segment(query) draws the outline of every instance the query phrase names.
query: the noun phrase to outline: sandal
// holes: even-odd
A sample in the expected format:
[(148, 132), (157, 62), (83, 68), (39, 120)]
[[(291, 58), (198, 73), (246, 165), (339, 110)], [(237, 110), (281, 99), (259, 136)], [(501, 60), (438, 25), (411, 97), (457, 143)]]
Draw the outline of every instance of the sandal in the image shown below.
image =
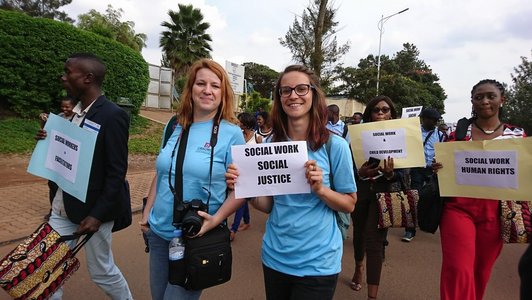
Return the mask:
[(362, 283), (361, 285), (362, 279), (363, 266), (361, 265), (356, 265), (355, 272), (352, 279), (349, 287), (355, 291), (360, 291), (362, 288)]

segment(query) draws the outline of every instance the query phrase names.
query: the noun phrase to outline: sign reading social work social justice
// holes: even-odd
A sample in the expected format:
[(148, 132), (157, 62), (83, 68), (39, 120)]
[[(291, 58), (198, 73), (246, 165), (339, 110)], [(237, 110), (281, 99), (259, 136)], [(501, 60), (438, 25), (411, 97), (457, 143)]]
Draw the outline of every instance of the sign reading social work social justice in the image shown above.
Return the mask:
[(235, 187), (235, 198), (241, 198), (287, 194), (310, 193), (310, 186), (307, 181), (305, 174), (306, 169), (304, 165), (308, 159), (307, 146), (305, 141), (291, 142), (267, 143), (252, 145), (242, 145), (232, 146), (232, 154), (233, 162), (237, 167), (239, 174)]
[(227, 61), (226, 62), (226, 72), (228, 73), (230, 82), (231, 85), (235, 94), (240, 95), (244, 93), (244, 77), (245, 67), (241, 65)]
[(500, 200), (532, 200), (532, 185), (530, 180), (532, 176), (532, 138), (518, 138), (516, 139), (505, 139), (478, 141), (439, 143), (435, 144), (435, 152), (436, 160), (442, 163), (443, 168), (438, 171), (438, 176), (441, 196), (456, 196)]
[(47, 138), (39, 141), (34, 150), (27, 171), (32, 174), (42, 177), (55, 182), (63, 190), (83, 202), (85, 202), (97, 133), (93, 131), (81, 128), (59, 116), (50, 114), (48, 119), (44, 128), (47, 132)]
[(425, 167), (425, 161), (419, 118), (409, 118), (365, 123), (349, 126), (349, 130), (354, 158), (357, 166), (360, 166), (371, 157), (381, 159), (381, 166), (383, 165), (382, 160), (386, 159), (390, 157), (394, 159), (394, 167), (398, 168), (421, 167)]
[(416, 106), (414, 107), (407, 107), (402, 109), (402, 113), (401, 117), (403, 118), (407, 118), (418, 117), (420, 114), (422, 110), (423, 106)]

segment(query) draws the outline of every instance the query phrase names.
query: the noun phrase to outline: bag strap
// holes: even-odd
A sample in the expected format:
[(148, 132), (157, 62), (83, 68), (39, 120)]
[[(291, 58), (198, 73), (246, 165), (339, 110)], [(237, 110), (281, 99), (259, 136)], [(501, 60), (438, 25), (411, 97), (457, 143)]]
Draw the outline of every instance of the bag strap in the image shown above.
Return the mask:
[[(72, 250), (72, 256), (75, 256), (88, 241), (93, 235), (95, 233), (87, 233), (84, 238), (76, 244), (76, 245)], [(57, 240), (61, 242), (77, 239), (83, 235), (77, 234), (71, 234), (73, 235), (69, 235), (59, 236), (61, 237)]]
[[(174, 196), (174, 212), (182, 210), (184, 208), (183, 199), (183, 165), (190, 126), (183, 130), (172, 152), (172, 159), (178, 143), (179, 145), (176, 161), (176, 169), (174, 179), (176, 189), (175, 190), (171, 183), (171, 178), (172, 162), (170, 163), (169, 174), (169, 187)], [(211, 195), (210, 187), (211, 188), (214, 148), (217, 143), (217, 136), (218, 136), (221, 111), (219, 109), (214, 118), (210, 141), (211, 152), (210, 155), (209, 180), (208, 190), (207, 207), (208, 209)], [(180, 220), (176, 220), (176, 217), (174, 213), (172, 224), (177, 227), (179, 224)]]

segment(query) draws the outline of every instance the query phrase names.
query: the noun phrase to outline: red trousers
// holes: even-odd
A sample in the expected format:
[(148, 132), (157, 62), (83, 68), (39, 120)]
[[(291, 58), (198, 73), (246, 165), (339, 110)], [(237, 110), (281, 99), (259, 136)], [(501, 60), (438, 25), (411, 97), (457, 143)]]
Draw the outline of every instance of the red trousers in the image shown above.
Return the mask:
[(442, 255), (442, 266), (440, 282), (440, 295), (442, 300), (480, 300), (483, 296), (494, 264), (501, 251), (503, 243), (500, 234), (499, 201), (467, 198), (452, 198), (445, 203), (440, 224)]

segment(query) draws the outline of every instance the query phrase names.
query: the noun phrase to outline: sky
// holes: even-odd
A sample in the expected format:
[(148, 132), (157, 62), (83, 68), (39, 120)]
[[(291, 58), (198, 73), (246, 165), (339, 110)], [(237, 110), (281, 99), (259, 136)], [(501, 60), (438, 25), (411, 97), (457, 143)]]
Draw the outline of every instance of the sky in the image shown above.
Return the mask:
[[(403, 43), (413, 43), (420, 51), (420, 56), (440, 79), (440, 83), (447, 95), (444, 118), (446, 122), (454, 122), (464, 116), (469, 116), (471, 111), (470, 94), (472, 86), (482, 79), (492, 78), (511, 85), (511, 74), (521, 62), (521, 56), (530, 57), (532, 46), (532, 4), (527, 0), (329, 0), (337, 10), (338, 31), (337, 38), (339, 44), (350, 42), (350, 51), (340, 60), (346, 66), (356, 66), (360, 60), (371, 54), (378, 55), (380, 31), (377, 26), (382, 17), (389, 16), (407, 8), (407, 12), (391, 17), (385, 22), (382, 35), (381, 54), (391, 56), (402, 49)], [(309, 4), (309, 0), (196, 0), (192, 1), (160, 0), (73, 0), (71, 4), (61, 8), (72, 18), (77, 20), (77, 16), (94, 9), (103, 14), (109, 3), (114, 9), (123, 8), (122, 21), (134, 21), (134, 32), (147, 34), (147, 47), (141, 51), (147, 63), (159, 65), (161, 57), (159, 43), (160, 33), (166, 29), (160, 23), (170, 21), (168, 10), (178, 11), (178, 3), (191, 4), (202, 11), (205, 22), (211, 23), (208, 32), (212, 39), (212, 58), (223, 66), (227, 60), (236, 63), (253, 62), (266, 65), (279, 72), (294, 62), (290, 51), (279, 43), (295, 20)]]

